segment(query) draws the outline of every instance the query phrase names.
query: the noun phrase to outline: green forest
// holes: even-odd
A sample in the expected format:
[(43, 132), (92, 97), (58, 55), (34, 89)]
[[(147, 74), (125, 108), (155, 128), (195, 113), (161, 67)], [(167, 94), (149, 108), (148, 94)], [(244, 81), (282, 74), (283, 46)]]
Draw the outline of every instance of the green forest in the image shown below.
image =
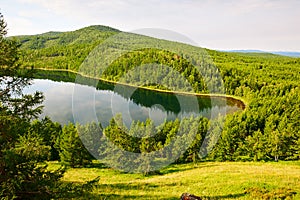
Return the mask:
[[(194, 46), (126, 33), (123, 37), (133, 38), (120, 50), (126, 52), (116, 59), (102, 61), (109, 64), (105, 69), (97, 66), (81, 69), (82, 63), (95, 62), (85, 59), (93, 51), (97, 56), (100, 52), (94, 49), (108, 38), (121, 33), (119, 30), (103, 26), (92, 26), (69, 32), (49, 32), (44, 34), (29, 36), (6, 37), (7, 31), (6, 24), (1, 14), (0, 27), (0, 67), (1, 71), (0, 82), (0, 137), (1, 150), (0, 155), (0, 197), (6, 199), (19, 199), (34, 198), (38, 199), (71, 198), (90, 190), (98, 180), (97, 178), (82, 185), (60, 181), (68, 168), (90, 167), (95, 162), (93, 156), (107, 156), (112, 151), (112, 165), (118, 168), (118, 160), (122, 159), (122, 154), (101, 145), (102, 141), (109, 139), (119, 148), (132, 152), (143, 154), (159, 150), (169, 145), (174, 139), (176, 148), (172, 154), (180, 153), (182, 144), (189, 144), (188, 148), (173, 163), (196, 163), (204, 161), (300, 161), (300, 59), (264, 53), (231, 53), (199, 48)], [(22, 89), (31, 83), (32, 78), (40, 76), (33, 69), (67, 70), (91, 77), (154, 89), (205, 94), (225, 94), (243, 100), (246, 105), (244, 110), (213, 120), (201, 117), (170, 121), (157, 126), (149, 119), (144, 122), (134, 121), (129, 129), (122, 126), (122, 116), (116, 116), (107, 127), (92, 122), (88, 124), (59, 124), (48, 118), (38, 119), (38, 115), (42, 112), (43, 95), (38, 92), (32, 95), (22, 95)], [(165, 74), (165, 78), (158, 75), (166, 73), (160, 68), (155, 72), (158, 76), (142, 77), (130, 72), (135, 66), (154, 64), (168, 66), (172, 69)], [(208, 129), (213, 133), (222, 131), (220, 137), (216, 142), (213, 134), (209, 139), (211, 144), (217, 143), (205, 158), (198, 155)], [(142, 48), (127, 52), (126, 45), (134, 44), (134, 37), (157, 48)], [(143, 171), (147, 175), (164, 173), (158, 170), (153, 171), (149, 167), (149, 160), (137, 160), (136, 164), (144, 163), (138, 171)], [(53, 171), (47, 170), (49, 161), (59, 161), (62, 167)], [(173, 70), (182, 75), (187, 80), (181, 82), (175, 79)], [(174, 48), (174, 52), (161, 46), (155, 44), (167, 44)], [(187, 142), (190, 138), (195, 138), (191, 144)], [(130, 80), (126, 79), (126, 74), (130, 74)], [(196, 66), (203, 67), (200, 72)], [(161, 157), (168, 158), (169, 154)], [(108, 51), (113, 47), (107, 47)], [(199, 51), (206, 54), (198, 54)], [(177, 141), (182, 142), (178, 146)]]
[[(226, 94), (242, 98), (247, 105), (245, 110), (226, 117), (225, 125), (223, 128), (222, 135), (211, 157), (218, 160), (290, 160), (299, 159), (300, 129), (299, 111), (300, 105), (299, 91), (300, 69), (300, 59), (264, 53), (228, 53), (205, 49), (221, 74)], [(60, 69), (69, 69), (77, 72), (83, 60), (95, 46), (110, 36), (119, 32), (111, 28), (99, 26), (92, 26), (71, 32), (59, 33), (52, 34), (48, 33), (36, 36), (21, 36), (13, 39), (19, 41), (22, 52), (22, 67)], [(207, 89), (207, 82), (193, 66), (193, 61), (184, 58), (185, 55), (180, 55), (164, 50), (148, 48), (127, 53), (112, 62), (99, 77), (108, 80), (117, 81), (133, 67), (149, 63), (157, 63), (170, 66), (183, 75), (191, 85), (194, 92), (207, 93), (212, 91)], [(139, 35), (138, 39), (159, 43), (163, 41)], [(173, 42), (177, 48), (183, 48), (198, 49), (188, 45)], [(174, 88), (165, 88), (161, 85), (145, 85), (151, 88), (168, 89)], [(189, 91), (185, 85), (173, 87), (183, 91)], [(86, 72), (87, 75), (99, 76), (93, 72)], [(73, 51), (73, 47), (83, 56)], [(64, 60), (64, 65), (60, 64), (60, 59)], [(142, 79), (135, 82), (145, 83)], [(164, 80), (173, 81), (169, 77)], [(83, 44), (86, 48), (79, 48)]]

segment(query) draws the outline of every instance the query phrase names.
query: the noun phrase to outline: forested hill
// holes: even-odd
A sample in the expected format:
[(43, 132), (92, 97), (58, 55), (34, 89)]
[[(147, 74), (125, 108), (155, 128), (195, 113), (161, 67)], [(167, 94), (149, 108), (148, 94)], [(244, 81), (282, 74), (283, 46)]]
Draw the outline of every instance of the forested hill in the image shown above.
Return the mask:
[(63, 32), (52, 31), (41, 34), (33, 35), (13, 36), (20, 40), (23, 49), (37, 49), (53, 47), (53, 46), (66, 45), (85, 43), (90, 43), (96, 41), (101, 41), (111, 35), (120, 32), (119, 30), (106, 26), (97, 25), (93, 25), (88, 27), (82, 28), (78, 30), (73, 31)]
[[(206, 49), (213, 61), (221, 72), (222, 77), (225, 82), (226, 93), (239, 96), (249, 96), (249, 91), (260, 91), (264, 86), (283, 87), (283, 83), (294, 87), (299, 84), (300, 77), (299, 73), (300, 63), (299, 58), (293, 58), (267, 53), (251, 53), (229, 52), (222, 52)], [(107, 26), (94, 25), (74, 31), (66, 32), (49, 32), (42, 34), (30, 36), (18, 36), (14, 38), (20, 42), (23, 55), (21, 59), (21, 64), (26, 67), (58, 69), (64, 69), (76, 71), (84, 60), (95, 47), (111, 36), (122, 32), (118, 30)], [(203, 81), (198, 78), (199, 74), (195, 73), (191, 70), (191, 63), (184, 62), (184, 59), (175, 59), (173, 52), (144, 50), (149, 52), (137, 52), (121, 58), (112, 64), (111, 68), (114, 74), (110, 74), (104, 73), (104, 78), (116, 81), (121, 74), (126, 70), (130, 69), (133, 65), (137, 66), (141, 64), (141, 60), (154, 60), (163, 64), (175, 66), (190, 81), (196, 91), (201, 92), (205, 92)], [(178, 47), (184, 51), (192, 48), (197, 51), (197, 48), (187, 45), (182, 45), (178, 42)], [(154, 39), (150, 42), (168, 42), (158, 39)], [(142, 40), (150, 37), (140, 36)], [(151, 55), (141, 59), (140, 56)]]
[(36, 66), (34, 67), (57, 68), (66, 68), (70, 67), (71, 70), (75, 66), (79, 66), (93, 48), (102, 42), (109, 37), (121, 31), (110, 27), (98, 25), (94, 25), (88, 27), (73, 31), (65, 32), (49, 32), (37, 35), (15, 36), (13, 38), (20, 42), (22, 51), (24, 49), (22, 60), (22, 64), (27, 67)]

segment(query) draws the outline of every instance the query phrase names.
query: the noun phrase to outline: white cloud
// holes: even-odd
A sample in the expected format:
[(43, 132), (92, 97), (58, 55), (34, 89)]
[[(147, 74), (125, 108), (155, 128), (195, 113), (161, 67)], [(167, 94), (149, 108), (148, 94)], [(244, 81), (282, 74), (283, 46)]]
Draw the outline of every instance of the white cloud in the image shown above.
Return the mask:
[(23, 18), (16, 17), (14, 18), (8, 18), (7, 21), (9, 22), (8, 25), (8, 31), (9, 35), (19, 35), (19, 34), (23, 35), (34, 34), (34, 31), (32, 29), (33, 25), (31, 21), (27, 19)]

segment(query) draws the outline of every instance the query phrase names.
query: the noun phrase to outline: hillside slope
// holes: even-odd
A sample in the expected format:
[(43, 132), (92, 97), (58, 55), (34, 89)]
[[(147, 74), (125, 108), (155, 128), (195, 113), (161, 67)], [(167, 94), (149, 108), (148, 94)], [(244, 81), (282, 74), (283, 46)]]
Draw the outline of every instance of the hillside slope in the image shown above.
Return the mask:
[(24, 52), (22, 59), (22, 65), (26, 67), (51, 68), (62, 69), (75, 69), (75, 66), (79, 66), (87, 56), (92, 49), (99, 44), (109, 37), (121, 31), (106, 26), (94, 25), (74, 31), (66, 32), (48, 32), (43, 34), (24, 36), (16, 36), (13, 38), (20, 42), (21, 48)]

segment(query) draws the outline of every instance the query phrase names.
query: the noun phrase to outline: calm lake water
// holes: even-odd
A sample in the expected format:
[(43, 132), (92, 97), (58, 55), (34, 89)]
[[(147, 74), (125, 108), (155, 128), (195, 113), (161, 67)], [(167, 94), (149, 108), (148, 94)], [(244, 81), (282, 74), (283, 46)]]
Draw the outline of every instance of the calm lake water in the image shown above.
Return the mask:
[(89, 78), (83, 83), (74, 83), (76, 75), (68, 72), (52, 72), (46, 74), (42, 73), (38, 74), (34, 80), (33, 84), (25, 89), (25, 93), (31, 93), (35, 91), (40, 91), (44, 93), (45, 99), (43, 103), (44, 107), (43, 113), (41, 117), (48, 116), (54, 121), (64, 124), (70, 122), (76, 122), (85, 123), (91, 121), (96, 121), (101, 122), (102, 126), (107, 126), (111, 118), (118, 113), (122, 114), (124, 122), (128, 128), (133, 120), (145, 121), (147, 118), (151, 118), (157, 126), (167, 120), (171, 120), (178, 118), (200, 115), (209, 118), (213, 118), (240, 110), (244, 107), (241, 102), (236, 100), (218, 97), (203, 97), (188, 95), (181, 95), (169, 93), (157, 92), (144, 89), (139, 89), (127, 86), (113, 85), (114, 84), (99, 81), (96, 87), (92, 86), (93, 79), (89, 85)]

